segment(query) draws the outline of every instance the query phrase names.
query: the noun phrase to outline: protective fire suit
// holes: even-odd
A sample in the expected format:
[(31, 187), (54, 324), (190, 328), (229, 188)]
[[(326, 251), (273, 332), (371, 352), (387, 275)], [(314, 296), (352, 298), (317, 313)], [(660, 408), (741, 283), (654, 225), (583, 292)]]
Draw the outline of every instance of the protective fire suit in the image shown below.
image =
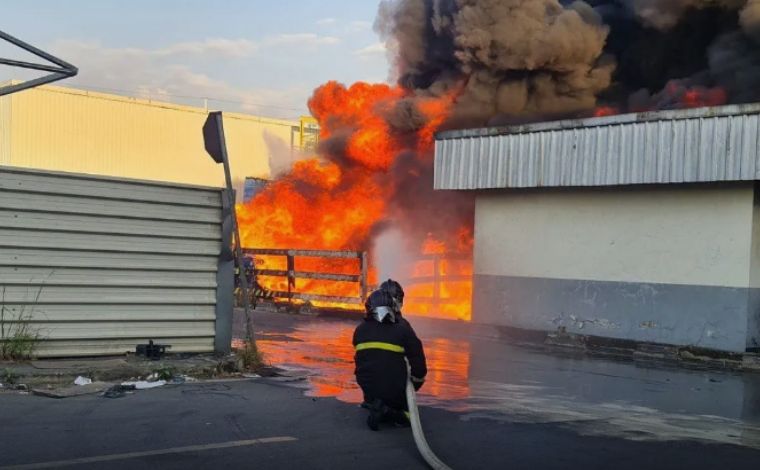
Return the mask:
[(353, 338), (353, 344), (355, 348), (355, 373), (357, 381), (363, 392), (365, 403), (372, 403), (379, 399), (387, 406), (396, 410), (408, 411), (405, 392), (407, 373), (405, 356), (410, 362), (412, 381), (416, 389), (421, 387), (427, 372), (426, 361), (422, 344), (410, 324), (406, 320), (398, 321), (389, 320), (379, 321), (370, 314), (366, 319), (356, 328)]

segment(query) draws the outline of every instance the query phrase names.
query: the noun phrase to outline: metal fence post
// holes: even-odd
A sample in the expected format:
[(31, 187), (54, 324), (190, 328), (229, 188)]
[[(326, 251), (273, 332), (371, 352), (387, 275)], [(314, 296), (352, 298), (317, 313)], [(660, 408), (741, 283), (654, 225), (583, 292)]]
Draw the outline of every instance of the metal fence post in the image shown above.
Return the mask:
[(292, 306), (292, 292), (295, 288), (295, 259), (294, 254), (288, 253), (286, 258), (287, 260), (287, 271), (288, 275), (287, 277), (288, 289), (288, 301)]
[(218, 258), (216, 278), (217, 282), (215, 316), (215, 352), (223, 354), (229, 354), (231, 349), (234, 308), (234, 301), (233, 297), (235, 273), (234, 269), (235, 257), (231, 249), (232, 233), (232, 212), (235, 208), (230, 206), (230, 199), (225, 188), (222, 192), (222, 247)]
[(360, 252), (360, 267), (361, 271), (360, 288), (360, 296), (362, 300), (366, 300), (368, 293), (368, 266), (367, 251)]
[(434, 279), (433, 292), (433, 304), (437, 309), (440, 302), (441, 294), (440, 290), (441, 284), (440, 267), (441, 261), (440, 256), (436, 255), (433, 259), (433, 267), (434, 271), (433, 275)]

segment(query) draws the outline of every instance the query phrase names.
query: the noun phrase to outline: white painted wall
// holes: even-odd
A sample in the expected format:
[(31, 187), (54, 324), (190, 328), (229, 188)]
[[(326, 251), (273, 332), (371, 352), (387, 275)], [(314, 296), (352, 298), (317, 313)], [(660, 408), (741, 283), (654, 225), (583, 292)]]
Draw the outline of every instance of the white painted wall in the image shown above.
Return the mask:
[(753, 206), (753, 183), (686, 186), (651, 186), (557, 190), (495, 191), (482, 193), (476, 198), (474, 272), (480, 274), (562, 279), (683, 284), (749, 288), (752, 241)]

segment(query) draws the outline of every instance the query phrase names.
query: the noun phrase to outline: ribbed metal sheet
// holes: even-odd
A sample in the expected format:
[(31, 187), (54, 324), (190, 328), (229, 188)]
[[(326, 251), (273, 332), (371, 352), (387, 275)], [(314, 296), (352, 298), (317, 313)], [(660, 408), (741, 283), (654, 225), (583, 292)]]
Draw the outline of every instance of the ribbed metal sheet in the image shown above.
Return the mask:
[[(208, 109), (55, 86), (43, 86), (0, 97), (0, 165), (114, 176), (215, 186), (224, 184), (224, 176), (205, 152), (201, 130), (208, 113)], [(298, 145), (300, 122), (224, 112), (224, 125), (233, 179), (242, 180), (248, 176), (268, 177), (270, 173), (269, 162), (270, 148), (287, 154)]]
[(436, 189), (466, 190), (471, 189), (628, 185), (756, 180), (760, 178), (760, 104), (649, 113), (508, 127), (445, 132), (437, 136), (435, 151), (435, 168), (434, 185)]
[(124, 353), (151, 339), (172, 345), (175, 352), (210, 352), (214, 349), (219, 257), (222, 247), (222, 193), (219, 189), (173, 185), (0, 167), (0, 297), (5, 323), (23, 317), (43, 339), (37, 353), (43, 356), (65, 356)]

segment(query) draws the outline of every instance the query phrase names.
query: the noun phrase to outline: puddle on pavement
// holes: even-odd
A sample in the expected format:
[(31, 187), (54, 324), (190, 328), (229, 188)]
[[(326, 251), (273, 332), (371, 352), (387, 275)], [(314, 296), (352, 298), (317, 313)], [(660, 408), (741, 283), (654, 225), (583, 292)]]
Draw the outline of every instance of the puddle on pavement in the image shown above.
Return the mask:
[[(695, 440), (740, 445), (760, 449), (760, 427), (757, 419), (758, 381), (728, 376), (718, 384), (711, 378), (703, 390), (691, 383), (703, 381), (703, 377), (679, 370), (649, 370), (630, 365), (600, 360), (559, 359), (535, 352), (527, 352), (488, 338), (460, 338), (442, 334), (439, 328), (421, 329), (412, 321), (424, 343), (429, 370), (426, 383), (419, 395), (420, 404), (455, 411), (464, 420), (481, 418), (529, 423), (553, 423), (571, 428), (580, 434), (614, 436), (635, 440)], [(356, 404), (361, 401), (361, 392), (354, 380), (352, 336), (356, 323), (351, 321), (295, 318), (288, 326), (267, 327), (266, 322), (258, 322), (258, 344), (268, 362), (283, 368), (305, 371), (308, 379), (307, 395), (317, 397), (334, 397), (342, 401)], [(684, 387), (689, 388), (685, 394), (678, 392)], [(728, 404), (716, 404), (721, 399)]]
[[(355, 323), (332, 321), (306, 322), (286, 334), (266, 332), (258, 337), (257, 344), (269, 362), (280, 367), (309, 371), (308, 379), (310, 386), (307, 395), (318, 397), (333, 397), (349, 403), (361, 403), (362, 396), (354, 377), (354, 354), (352, 339)], [(426, 384), (420, 393), (420, 403), (429, 404), (464, 399), (469, 396), (468, 375), (470, 351), (468, 342), (441, 338), (425, 339), (425, 346), (429, 370)]]

